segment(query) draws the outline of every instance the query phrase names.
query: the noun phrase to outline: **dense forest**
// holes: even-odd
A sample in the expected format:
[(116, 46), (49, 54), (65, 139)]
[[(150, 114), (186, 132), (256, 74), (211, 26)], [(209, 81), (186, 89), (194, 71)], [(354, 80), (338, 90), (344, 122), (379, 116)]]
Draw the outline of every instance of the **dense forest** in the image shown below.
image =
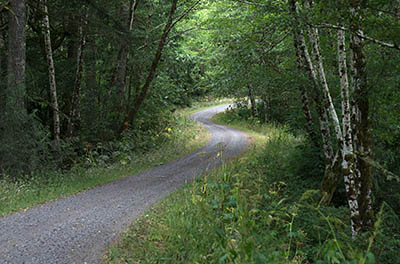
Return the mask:
[(93, 143), (121, 138), (124, 131), (128, 128), (135, 132), (153, 130), (169, 112), (178, 106), (190, 105), (190, 99), (202, 96), (207, 92), (199, 82), (203, 77), (200, 69), (194, 63), (191, 57), (182, 52), (178, 40), (185, 33), (175, 27), (198, 3), (188, 1), (182, 4), (175, 1), (172, 6), (150, 1), (26, 1), (3, 1), (1, 8), (2, 31), (1, 50), (2, 134), (1, 167), (7, 173), (16, 174), (43, 167), (43, 163), (59, 162), (58, 166), (69, 166), (68, 162), (76, 158), (67, 155), (81, 155), (85, 146), (90, 148)]
[[(237, 106), (230, 111), (231, 119), (238, 119), (254, 125), (271, 124), (283, 126), (286, 131), (303, 138), (303, 143), (297, 146), (298, 158), (292, 160), (305, 182), (312, 181), (308, 189), (318, 189), (317, 206), (334, 208), (345, 207), (349, 216), (350, 235), (353, 240), (375, 231), (383, 210), (390, 212), (392, 223), (400, 223), (400, 23), (400, 2), (396, 0), (196, 0), (120, 0), (116, 1), (94, 0), (0, 0), (0, 178), (7, 182), (15, 182), (50, 170), (65, 173), (77, 166), (90, 167), (87, 161), (100, 160), (111, 163), (121, 158), (125, 152), (137, 151), (141, 153), (157, 147), (159, 141), (166, 139), (176, 110), (206, 98), (234, 98)], [(391, 253), (400, 249), (400, 228), (394, 224)]]

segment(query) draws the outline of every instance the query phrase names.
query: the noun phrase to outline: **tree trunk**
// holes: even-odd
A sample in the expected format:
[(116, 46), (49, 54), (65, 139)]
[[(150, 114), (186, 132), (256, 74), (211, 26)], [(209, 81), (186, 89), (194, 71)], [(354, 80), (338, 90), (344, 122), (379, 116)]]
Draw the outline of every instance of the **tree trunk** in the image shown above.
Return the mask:
[(9, 40), (8, 45), (8, 64), (7, 73), (8, 77), (7, 98), (7, 108), (17, 112), (25, 112), (24, 95), (25, 97), (25, 67), (26, 45), (26, 34), (25, 30), (26, 20), (26, 11), (25, 0), (10, 0), (9, 5), (10, 11), (7, 13), (9, 14), (8, 31)]
[(91, 109), (87, 115), (85, 126), (88, 127), (92, 127), (99, 118), (99, 105), (98, 105), (101, 101), (100, 94), (98, 89), (97, 80), (97, 69), (96, 65), (97, 57), (96, 59), (97, 53), (96, 49), (95, 36), (87, 36), (87, 47), (85, 50), (85, 57), (84, 61), (85, 67), (85, 85), (88, 96), (92, 99), (88, 101), (89, 105), (88, 108)]
[(80, 41), (78, 45), (77, 52), (76, 72), (73, 93), (71, 97), (71, 101), (70, 110), (67, 128), (67, 136), (70, 137), (75, 136), (79, 132), (80, 126), (80, 110), (81, 88), (84, 57), (84, 50), (86, 42), (87, 25), (88, 13), (88, 7), (87, 3), (84, 7), (84, 14), (81, 20), (81, 22), (78, 28)]
[(357, 198), (357, 194), (359, 190), (357, 183), (357, 175), (355, 172), (355, 160), (353, 146), (352, 128), (351, 121), (351, 113), (349, 95), (349, 84), (347, 74), (347, 69), (345, 47), (345, 32), (342, 30), (338, 30), (338, 61), (340, 81), (342, 102), (343, 128), (343, 132), (342, 161), (342, 170), (344, 179), (346, 194), (348, 198), (348, 203), (351, 211), (352, 233), (354, 237), (357, 233), (357, 228), (353, 228), (360, 224), (359, 206)]
[(267, 96), (266, 95), (262, 95), (263, 107), (264, 117), (263, 115), (264, 121), (265, 122), (267, 122), (269, 119), (269, 113), (270, 109), (269, 104), (269, 100)]
[(296, 0), (289, 0), (289, 4), (290, 12), (293, 17), (293, 25), (296, 31), (297, 50), (298, 61), (303, 63), (304, 66), (303, 71), (305, 72), (312, 83), (313, 93), (313, 99), (315, 103), (319, 120), (320, 129), (322, 141), (322, 145), (325, 161), (325, 172), (322, 181), (321, 188), (322, 198), (320, 203), (325, 205), (329, 204), (337, 187), (338, 177), (336, 172), (337, 166), (337, 160), (334, 155), (332, 146), (330, 141), (331, 137), (328, 119), (328, 105), (320, 103), (323, 101), (320, 89), (320, 84), (318, 80), (317, 74), (308, 51), (305, 41), (303, 32), (300, 26), (300, 22), (297, 16), (297, 5)]
[[(0, 80), (7, 80), (7, 69), (8, 65), (7, 50), (7, 36), (6, 31), (3, 31), (1, 35), (0, 42)], [(9, 83), (1, 81), (0, 86), (0, 118), (3, 113), (4, 113), (6, 104), (6, 100), (7, 84)], [(4, 23), (2, 18), (0, 16), (0, 21), (2, 24)]]
[(327, 81), (323, 64), (322, 57), (320, 50), (319, 36), (318, 29), (309, 27), (309, 31), (310, 39), (312, 43), (315, 60), (317, 64), (317, 67), (323, 92), (323, 95), (325, 107), (327, 109), (330, 116), (333, 121), (337, 140), (339, 141), (339, 146), (342, 141), (342, 132), (340, 127), (340, 123), (330, 93)]
[[(132, 69), (132, 73), (130, 77), (130, 90), (128, 94), (128, 100), (126, 106), (126, 113), (129, 112), (130, 107), (131, 109), (132, 104), (131, 102), (137, 100), (131, 98), (135, 98), (140, 95), (142, 77), (145, 69), (145, 65), (141, 63), (135, 65), (135, 69)], [(148, 12), (146, 24), (145, 29), (144, 47), (148, 47), (152, 22), (153, 12), (153, 3), (154, 2), (150, 1), (146, 4), (148, 4), (147, 8)]]
[[(352, 34), (351, 39), (350, 47), (352, 51), (353, 74), (353, 84), (355, 109), (359, 113), (355, 113), (354, 120), (355, 124), (354, 141), (355, 151), (360, 154), (369, 158), (371, 155), (371, 140), (369, 114), (369, 98), (366, 71), (366, 66), (365, 57), (363, 51), (364, 41), (362, 37), (363, 33), (361, 24), (362, 14), (361, 12), (364, 7), (364, 2), (360, 0), (350, 0), (350, 7), (351, 14), (350, 19), (350, 31), (358, 34)], [(372, 184), (372, 168), (370, 164), (357, 157), (357, 165), (360, 175), (360, 185), (361, 190), (360, 194), (351, 199), (352, 202), (356, 197), (359, 205), (360, 223), (353, 224), (353, 231), (356, 236), (359, 231), (366, 231), (372, 228), (373, 223), (372, 194), (371, 188)]]
[(135, 12), (139, 4), (139, 0), (132, 0), (129, 7), (129, 14), (127, 17), (125, 22), (127, 26), (127, 34), (121, 40), (121, 44), (118, 55), (117, 64), (115, 68), (111, 83), (111, 89), (115, 84), (116, 90), (118, 101), (119, 99), (117, 110), (121, 111), (124, 109), (126, 92), (126, 81), (127, 65), (130, 52), (131, 35), (130, 35), (133, 30), (135, 16)]
[(56, 83), (55, 72), (50, 35), (50, 25), (46, 0), (42, 0), (43, 9), (44, 15), (43, 22), (45, 41), (45, 47), (47, 62), (48, 62), (49, 80), (50, 90), (51, 104), (53, 112), (53, 136), (55, 141), (58, 146), (60, 138), (60, 126), (59, 109), (57, 97)]
[[(306, 131), (315, 147), (320, 148), (320, 144), (319, 144), (317, 136), (314, 130), (314, 123), (312, 118), (311, 109), (311, 104), (306, 86), (302, 83), (300, 86), (301, 99), (302, 105), (302, 109), (306, 122)], [(301, 33), (297, 27), (296, 21), (294, 21), (293, 26), (293, 33), (294, 37), (293, 37), (296, 56), (297, 67), (300, 72), (304, 72), (305, 66), (303, 57), (300, 48), (301, 44), (299, 38), (299, 34)]]
[(161, 57), (169, 33), (172, 28), (174, 16), (177, 6), (178, 0), (172, 0), (171, 8), (169, 14), (168, 20), (163, 30), (161, 38), (159, 42), (158, 48), (155, 54), (151, 65), (145, 82), (143, 86), (140, 90), (136, 97), (133, 105), (130, 109), (124, 122), (119, 129), (119, 133), (122, 133), (126, 127), (126, 123), (133, 123), (134, 120), (143, 102), (146, 97), (151, 84), (155, 76), (156, 70)]
[(252, 117), (255, 117), (257, 112), (256, 105), (256, 101), (254, 95), (252, 86), (249, 83), (247, 86), (248, 90), (248, 94), (251, 105), (251, 113)]

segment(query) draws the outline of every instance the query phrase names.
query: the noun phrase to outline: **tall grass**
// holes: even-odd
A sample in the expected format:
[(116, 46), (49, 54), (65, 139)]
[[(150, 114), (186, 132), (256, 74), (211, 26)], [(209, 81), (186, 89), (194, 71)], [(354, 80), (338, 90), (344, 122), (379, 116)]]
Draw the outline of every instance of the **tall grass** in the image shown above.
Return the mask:
[(307, 174), (299, 164), (315, 155), (304, 150), (304, 138), (292, 136), (285, 127), (244, 122), (236, 118), (234, 112), (217, 116), (216, 120), (222, 123), (229, 121), (231, 125), (245, 130), (252, 136), (253, 144), (244, 156), (228, 163), (189, 184), (152, 208), (147, 214), (136, 221), (123, 235), (120, 241), (110, 248), (103, 261), (105, 263), (338, 263), (399, 263), (396, 254), (399, 248), (399, 237), (395, 235), (390, 237), (387, 228), (393, 227), (394, 223), (384, 224), (390, 215), (385, 208), (377, 216), (378, 220), (374, 232), (352, 241), (350, 229), (348, 211), (346, 207), (321, 207), (317, 204), (319, 199), (318, 182), (314, 174), (317, 170)]

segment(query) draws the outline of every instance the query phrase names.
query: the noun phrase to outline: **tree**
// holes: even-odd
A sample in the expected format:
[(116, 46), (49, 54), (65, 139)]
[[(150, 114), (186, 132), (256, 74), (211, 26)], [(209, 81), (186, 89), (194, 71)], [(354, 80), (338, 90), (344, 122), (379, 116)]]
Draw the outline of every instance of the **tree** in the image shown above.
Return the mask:
[(50, 30), (49, 14), (48, 13), (47, 0), (42, 0), (43, 15), (44, 13), (43, 22), (44, 35), (46, 58), (47, 58), (49, 79), (49, 85), (51, 101), (51, 106), (53, 113), (53, 136), (56, 144), (59, 144), (60, 136), (60, 119), (58, 102), (57, 93), (56, 83), (55, 70), (53, 56), (53, 52), (51, 43)]
[[(129, 6), (125, 11), (123, 6), (121, 9), (121, 16), (125, 18), (122, 23), (125, 27), (125, 34), (121, 35), (120, 44), (117, 61), (112, 78), (111, 82), (110, 89), (113, 89), (114, 84), (116, 87), (117, 99), (119, 102), (117, 103), (118, 107), (117, 107), (116, 111), (124, 111), (126, 92), (126, 83), (127, 73), (128, 59), (130, 54), (132, 34), (135, 18), (135, 12), (139, 4), (140, 0), (135, 0), (130, 1)], [(128, 13), (128, 15), (125, 14)]]
[(357, 168), (359, 175), (355, 182), (357, 185), (359, 212), (361, 222), (359, 226), (355, 225), (355, 232), (369, 230), (372, 226), (373, 220), (372, 197), (372, 168), (370, 164), (361, 159), (360, 155), (367, 157), (371, 157), (371, 141), (369, 113), (369, 97), (366, 70), (366, 63), (363, 49), (364, 45), (364, 41), (362, 37), (364, 35), (361, 23), (363, 16), (363, 11), (365, 8), (365, 1), (351, 0), (349, 6), (351, 15), (350, 18), (350, 31), (354, 32), (351, 36), (351, 41), (350, 46), (352, 53), (351, 64), (352, 62), (352, 90), (354, 94), (353, 116), (354, 130), (353, 144), (355, 145), (356, 152), (359, 156), (356, 158)]
[(16, 112), (25, 112), (25, 106), (24, 100), (25, 92), (25, 71), (26, 41), (25, 24), (26, 26), (26, 9), (24, 0), (11, 0), (10, 3), (8, 34), (9, 38), (8, 48), (9, 46), (8, 55), (8, 64), (7, 73), (8, 77), (7, 100), (7, 108)]
[(162, 55), (165, 46), (167, 42), (167, 38), (169, 34), (173, 27), (191, 11), (200, 1), (197, 1), (180, 15), (178, 18), (174, 19), (175, 12), (177, 8), (177, 0), (172, 0), (171, 7), (169, 13), (168, 19), (165, 25), (160, 39), (158, 42), (158, 47), (155, 53), (150, 67), (148, 70), (147, 76), (143, 85), (138, 90), (132, 105), (128, 111), (124, 121), (119, 130), (121, 133), (126, 127), (126, 123), (133, 123), (139, 110), (145, 99), (148, 93), (150, 87), (155, 77), (156, 71)]
[(69, 115), (67, 127), (67, 135), (70, 137), (79, 132), (80, 126), (80, 108), (81, 92), (84, 58), (84, 50), (86, 45), (86, 41), (88, 17), (88, 5), (87, 3), (82, 6), (84, 11), (84, 13), (80, 21), (80, 24), (78, 29), (79, 37), (79, 43), (77, 47), (77, 53), (76, 72), (73, 92), (71, 98), (71, 102)]

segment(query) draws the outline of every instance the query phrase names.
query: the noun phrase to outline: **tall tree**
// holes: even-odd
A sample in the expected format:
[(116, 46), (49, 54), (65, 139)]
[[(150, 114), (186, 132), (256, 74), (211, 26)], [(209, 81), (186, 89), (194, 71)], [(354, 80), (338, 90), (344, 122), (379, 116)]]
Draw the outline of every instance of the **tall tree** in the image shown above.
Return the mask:
[(354, 95), (353, 120), (355, 129), (353, 139), (356, 152), (358, 156), (356, 160), (360, 176), (356, 183), (360, 193), (356, 197), (358, 200), (360, 219), (361, 217), (360, 226), (354, 225), (354, 232), (363, 231), (367, 230), (372, 227), (373, 220), (372, 195), (372, 166), (361, 157), (371, 157), (371, 136), (369, 114), (369, 98), (364, 48), (365, 42), (363, 38), (364, 34), (362, 25), (363, 13), (366, 7), (366, 2), (361, 0), (350, 0), (350, 29), (352, 33), (350, 42), (350, 46), (352, 53), (351, 64), (352, 62), (352, 88)]
[(49, 82), (51, 102), (51, 105), (53, 113), (53, 137), (58, 145), (60, 138), (60, 119), (58, 102), (57, 95), (56, 80), (54, 63), (53, 56), (53, 52), (51, 43), (50, 30), (49, 14), (48, 13), (47, 0), (42, 0), (42, 8), (44, 15), (43, 20), (44, 38), (45, 46), (45, 50), (48, 66)]
[(145, 82), (136, 96), (134, 100), (133, 105), (129, 110), (124, 122), (120, 128), (121, 133), (126, 127), (126, 122), (133, 122), (142, 104), (146, 97), (151, 84), (154, 78), (156, 73), (157, 67), (161, 58), (164, 47), (167, 41), (168, 35), (172, 28), (174, 24), (173, 19), (174, 21), (174, 15), (177, 8), (177, 4), (178, 0), (172, 0), (171, 8), (170, 9), (168, 19), (164, 27), (161, 37), (159, 41), (158, 46), (151, 65), (149, 69), (147, 77)]
[[(330, 141), (331, 137), (331, 133), (329, 123), (329, 111), (332, 108), (321, 90), (322, 87), (318, 78), (318, 73), (313, 63), (306, 43), (305, 38), (298, 15), (298, 4), (296, 0), (289, 0), (289, 7), (293, 22), (295, 45), (298, 64), (304, 68), (300, 69), (305, 72), (311, 82), (312, 86), (313, 101), (314, 101), (317, 111), (320, 129), (320, 133), (322, 140), (322, 147), (324, 155), (325, 165), (325, 171), (321, 186), (322, 197), (321, 202), (323, 204), (329, 204), (337, 187), (337, 164), (332, 146)], [(319, 47), (317, 43), (314, 43), (313, 48), (317, 56), (319, 52)], [(316, 38), (310, 33), (311, 39)], [(324, 87), (325, 96), (326, 94), (326, 87)], [(322, 71), (321, 66), (317, 67)], [(321, 59), (317, 57), (317, 62)]]
[(357, 194), (359, 190), (357, 183), (359, 176), (356, 169), (353, 141), (353, 133), (352, 127), (350, 97), (348, 76), (346, 54), (345, 32), (342, 30), (338, 30), (337, 35), (338, 57), (338, 68), (339, 72), (342, 102), (343, 137), (342, 148), (342, 170), (349, 207), (351, 211), (352, 233), (356, 237), (360, 224), (359, 206), (357, 198)]
[[(8, 40), (7, 31), (3, 29), (0, 33), (1, 33), (0, 38), (0, 79), (5, 80), (7, 80), (7, 69), (8, 65), (7, 50), (7, 46)], [(5, 99), (7, 87), (7, 83), (5, 82), (0, 84), (0, 115), (4, 112), (5, 108), (6, 99)], [(2, 15), (1, 17), (0, 15), (0, 22), (1, 24), (5, 24), (5, 20)]]
[(8, 49), (8, 66), (7, 70), (8, 74), (7, 103), (7, 107), (19, 112), (21, 111), (25, 111), (24, 97), (25, 93), (25, 67), (26, 45), (26, 34), (25, 30), (26, 22), (26, 11), (25, 0), (11, 0), (9, 3), (9, 29), (8, 33), (9, 37)]
[[(129, 5), (128, 10), (121, 9), (122, 16), (127, 18), (124, 19), (125, 33), (121, 36), (119, 52), (118, 53), (117, 64), (115, 68), (111, 83), (111, 89), (115, 84), (116, 90), (118, 103), (118, 107), (117, 111), (122, 111), (125, 103), (126, 91), (127, 66), (130, 53), (132, 36), (131, 35), (134, 28), (135, 12), (139, 4), (140, 0), (131, 0)], [(125, 15), (126, 12), (127, 10), (129, 15)]]
[(77, 47), (76, 68), (74, 87), (71, 99), (69, 116), (67, 128), (67, 134), (70, 138), (79, 131), (80, 125), (80, 110), (81, 90), (83, 70), (84, 58), (84, 51), (86, 44), (87, 27), (88, 13), (88, 3), (82, 5), (83, 11), (83, 15), (81, 16), (80, 23), (78, 29), (79, 39), (79, 43)]

